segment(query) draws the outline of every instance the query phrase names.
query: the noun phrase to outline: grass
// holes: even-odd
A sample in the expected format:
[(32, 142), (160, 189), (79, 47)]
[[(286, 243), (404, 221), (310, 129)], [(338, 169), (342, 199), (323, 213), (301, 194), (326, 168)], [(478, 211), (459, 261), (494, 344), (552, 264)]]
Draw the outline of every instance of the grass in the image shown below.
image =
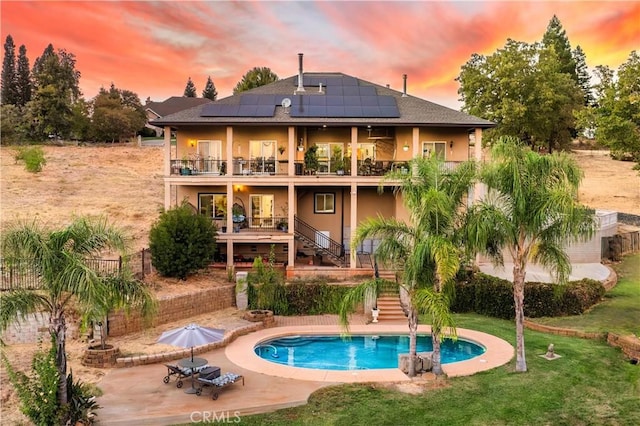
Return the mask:
[[(265, 414), (242, 417), (241, 424), (254, 425), (397, 425), (545, 425), (640, 425), (640, 366), (631, 365), (618, 349), (608, 346), (606, 342), (559, 336), (526, 330), (525, 335), (528, 369), (528, 373), (515, 373), (513, 361), (502, 367), (468, 377), (444, 379), (437, 386), (419, 395), (409, 395), (375, 384), (338, 385), (322, 389), (313, 394), (306, 405)], [(640, 308), (640, 255), (628, 257), (616, 267), (620, 282), (607, 296), (604, 302), (582, 316), (542, 319), (541, 322), (592, 331), (613, 331), (624, 334), (638, 333)], [(474, 329), (496, 335), (515, 345), (514, 322), (480, 316), (475, 314), (459, 314), (455, 316), (458, 327)], [(556, 353), (562, 357), (550, 362), (539, 356), (544, 354), (550, 342), (554, 344)]]
[(586, 314), (575, 316), (548, 318), (538, 318), (533, 321), (547, 325), (569, 328), (591, 332), (612, 332), (623, 335), (635, 334), (640, 337), (640, 254), (624, 257), (622, 262), (613, 267), (618, 275), (618, 284), (605, 295), (604, 301), (593, 308)]

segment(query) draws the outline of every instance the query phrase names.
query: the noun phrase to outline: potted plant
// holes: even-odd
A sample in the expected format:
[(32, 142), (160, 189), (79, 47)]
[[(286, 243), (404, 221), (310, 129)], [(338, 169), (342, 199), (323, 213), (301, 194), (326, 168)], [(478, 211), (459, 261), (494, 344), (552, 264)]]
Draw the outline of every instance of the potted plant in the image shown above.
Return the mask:
[(232, 208), (232, 220), (234, 224), (234, 232), (239, 232), (240, 230), (240, 224), (245, 221), (245, 217), (243, 208), (242, 207), (238, 205), (234, 205)]
[(276, 228), (284, 232), (288, 232), (288, 222), (286, 218), (281, 218), (278, 222), (276, 226), (278, 227)]
[(183, 156), (182, 159), (182, 163), (180, 173), (182, 175), (190, 175), (191, 173), (191, 169), (188, 158), (185, 156)]
[(315, 145), (309, 147), (305, 153), (304, 157), (305, 171), (309, 174), (315, 174), (319, 167), (319, 162), (317, 152), (318, 147)]
[(344, 161), (342, 153), (342, 148), (338, 146), (334, 146), (332, 151), (331, 162), (331, 168), (335, 171), (337, 175), (344, 175), (345, 171), (344, 170)]

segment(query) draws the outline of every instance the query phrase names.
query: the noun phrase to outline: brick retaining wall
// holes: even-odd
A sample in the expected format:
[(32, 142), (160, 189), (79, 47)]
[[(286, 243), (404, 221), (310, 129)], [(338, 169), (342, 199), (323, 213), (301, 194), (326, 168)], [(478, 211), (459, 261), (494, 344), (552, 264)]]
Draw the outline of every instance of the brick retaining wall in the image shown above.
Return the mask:
[[(190, 318), (199, 315), (235, 306), (235, 284), (224, 285), (188, 294), (164, 297), (158, 300), (158, 311), (152, 322), (152, 327), (181, 319)], [(132, 312), (128, 317), (122, 312), (108, 314), (108, 335), (113, 337), (141, 331), (146, 328), (138, 312)]]

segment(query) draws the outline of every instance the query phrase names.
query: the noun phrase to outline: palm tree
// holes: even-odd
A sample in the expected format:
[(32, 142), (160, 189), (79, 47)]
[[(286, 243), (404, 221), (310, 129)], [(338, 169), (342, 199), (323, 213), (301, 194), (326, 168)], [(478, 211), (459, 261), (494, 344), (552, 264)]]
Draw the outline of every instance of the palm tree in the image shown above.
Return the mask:
[[(427, 313), (430, 317), (432, 329), (433, 353), (433, 373), (442, 374), (440, 346), (442, 332), (448, 327), (455, 336), (455, 330), (449, 309), (453, 279), (460, 267), (460, 254), (458, 234), (463, 201), (475, 174), (475, 164), (463, 163), (453, 171), (447, 171), (441, 161), (435, 158), (415, 158), (410, 163), (411, 175), (400, 171), (387, 174), (383, 180), (397, 183), (393, 191), (401, 196), (409, 215), (409, 221), (405, 222), (392, 217), (388, 218), (382, 217), (370, 218), (358, 225), (352, 244), (352, 250), (366, 239), (376, 238), (380, 241), (374, 256), (384, 263), (402, 271), (398, 282), (401, 304), (408, 321), (410, 342), (409, 347), (409, 376), (415, 375), (417, 327), (420, 313)], [(354, 305), (372, 293), (377, 294), (385, 284), (380, 280), (372, 280), (361, 283), (346, 294), (340, 307), (340, 317), (343, 325), (348, 326), (348, 313)]]
[(572, 269), (565, 249), (569, 241), (590, 238), (594, 229), (594, 212), (579, 204), (577, 200), (578, 189), (582, 174), (574, 160), (565, 153), (555, 153), (551, 155), (541, 155), (521, 145), (517, 138), (502, 136), (491, 149), (491, 160), (481, 171), (480, 177), (489, 190), (487, 196), (470, 209), (466, 227), (468, 248), (489, 256), (496, 265), (503, 264), (505, 251), (513, 262), (513, 288), (515, 307), (516, 333), (516, 372), (527, 372), (524, 343), (524, 288), (526, 269), (529, 262), (535, 262), (549, 269), (560, 283), (565, 282)]
[(91, 267), (90, 260), (109, 250), (126, 254), (127, 240), (121, 231), (107, 223), (106, 219), (75, 218), (67, 227), (56, 230), (48, 230), (35, 221), (15, 224), (2, 236), (2, 252), (6, 262), (25, 261), (36, 269), (41, 281), (41, 289), (37, 291), (27, 290), (11, 290), (0, 295), (0, 330), (5, 330), (11, 323), (24, 319), (29, 313), (42, 312), (49, 315), (49, 330), (56, 348), (56, 365), (59, 373), (57, 398), (61, 405), (67, 405), (67, 361), (65, 348), (66, 334), (66, 312), (70, 305), (83, 316), (83, 320), (98, 314), (105, 314), (111, 309), (121, 308), (128, 312), (132, 307), (141, 309), (143, 317), (150, 317), (155, 307), (154, 298), (143, 284), (131, 278), (125, 267), (118, 280), (106, 279)]

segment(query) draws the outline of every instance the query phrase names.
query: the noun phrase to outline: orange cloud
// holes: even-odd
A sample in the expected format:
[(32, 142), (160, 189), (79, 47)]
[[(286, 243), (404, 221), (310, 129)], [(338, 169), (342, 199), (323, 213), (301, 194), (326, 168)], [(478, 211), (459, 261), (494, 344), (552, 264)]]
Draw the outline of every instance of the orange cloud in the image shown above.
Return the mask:
[(631, 50), (640, 48), (640, 2), (288, 2), (0, 2), (2, 40), (11, 33), (17, 46), (25, 43), (31, 64), (49, 43), (75, 54), (81, 76), (81, 86), (86, 98), (94, 97), (100, 87), (115, 83), (117, 87), (134, 91), (143, 99), (149, 96), (156, 100), (182, 94), (189, 76), (201, 93), (207, 76), (211, 76), (221, 96), (227, 96), (244, 73), (255, 66), (268, 66), (282, 78), (297, 73), (297, 52), (304, 52), (306, 71), (338, 71), (398, 89), (402, 89), (402, 74), (407, 74), (411, 94), (457, 107), (457, 84), (454, 80), (463, 64), (475, 53), (489, 55), (504, 45), (508, 37), (530, 43), (540, 40), (553, 14), (559, 17), (573, 47), (580, 45), (585, 52), (589, 66), (605, 64), (615, 69), (625, 61)]

